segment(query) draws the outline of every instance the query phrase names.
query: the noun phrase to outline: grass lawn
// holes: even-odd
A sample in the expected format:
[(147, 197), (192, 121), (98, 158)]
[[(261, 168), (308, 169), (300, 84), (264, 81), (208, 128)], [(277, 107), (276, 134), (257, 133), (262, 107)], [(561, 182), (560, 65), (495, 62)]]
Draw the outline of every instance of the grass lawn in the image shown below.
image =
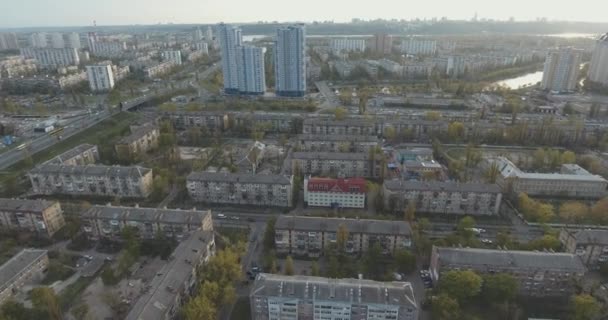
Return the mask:
[(231, 320), (238, 320), (249, 319), (251, 318), (250, 309), (249, 299), (246, 297), (240, 297), (236, 302), (233, 309), (231, 316)]
[(66, 313), (75, 302), (79, 301), (78, 297), (79, 298), (82, 293), (95, 278), (96, 277), (90, 277), (86, 278), (84, 277), (80, 277), (73, 283), (64, 289), (61, 293), (59, 297), (59, 301), (62, 311)]

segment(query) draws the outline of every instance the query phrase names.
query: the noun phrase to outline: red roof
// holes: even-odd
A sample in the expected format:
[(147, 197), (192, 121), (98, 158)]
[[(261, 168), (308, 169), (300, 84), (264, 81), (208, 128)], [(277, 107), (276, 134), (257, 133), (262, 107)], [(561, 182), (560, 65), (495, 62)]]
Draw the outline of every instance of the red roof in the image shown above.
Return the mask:
[(366, 193), (366, 180), (362, 178), (341, 179), (321, 178), (312, 178), (308, 180), (307, 189), (310, 192), (323, 192), (346, 193)]

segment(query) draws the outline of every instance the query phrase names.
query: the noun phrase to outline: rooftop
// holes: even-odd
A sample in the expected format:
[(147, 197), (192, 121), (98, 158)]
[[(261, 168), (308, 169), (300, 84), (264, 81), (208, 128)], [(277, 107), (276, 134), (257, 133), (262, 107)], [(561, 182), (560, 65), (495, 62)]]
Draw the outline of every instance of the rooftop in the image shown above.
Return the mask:
[(360, 279), (333, 279), (301, 275), (289, 276), (263, 273), (258, 275), (251, 290), (251, 295), (260, 296), (296, 298), (300, 299), (367, 304), (383, 304), (417, 308), (412, 286), (409, 282), (382, 282)]
[(136, 166), (116, 166), (96, 165), (92, 165), (80, 166), (82, 165), (71, 166), (52, 164), (43, 164), (30, 171), (30, 174), (40, 174), (73, 175), (96, 176), (106, 176), (135, 177), (137, 178), (145, 175), (152, 171), (152, 169)]
[(79, 155), (90, 149), (94, 149), (93, 148), (97, 149), (97, 146), (89, 144), (81, 144), (45, 162), (43, 163), (46, 164), (56, 164), (58, 165)]
[(292, 159), (309, 160), (360, 160), (364, 161), (368, 159), (368, 153), (352, 153), (330, 152), (294, 152), (292, 155)]
[(449, 264), (475, 266), (489, 267), (494, 266), (531, 269), (530, 268), (553, 270), (561, 270), (580, 273), (585, 272), (585, 268), (578, 257), (569, 253), (559, 253), (532, 251), (496, 250), (486, 249), (464, 248), (434, 247), (442, 264)]
[(341, 141), (364, 142), (377, 142), (380, 140), (376, 136), (370, 135), (336, 135), (314, 134), (301, 134), (296, 138), (301, 141)]
[(584, 229), (586, 230), (568, 231), (573, 235), (577, 242), (577, 244), (599, 244), (608, 245), (608, 230), (594, 229)]
[(499, 186), (495, 184), (475, 183), (464, 183), (444, 181), (418, 181), (410, 180), (406, 181), (402, 180), (386, 180), (384, 183), (384, 187), (392, 191), (431, 191), (462, 192), (493, 193), (500, 193), (501, 191)]
[[(202, 257), (206, 255), (207, 243), (213, 240), (213, 233), (208, 231), (197, 230), (181, 242), (174, 251), (166, 264), (158, 271), (157, 275), (149, 284), (149, 290), (142, 296), (138, 300), (130, 311), (126, 318), (128, 320), (144, 320), (165, 319), (165, 316), (170, 309), (174, 307), (180, 307), (174, 305), (177, 296), (183, 288), (184, 284), (191, 276), (196, 263), (201, 260)], [(177, 313), (177, 308), (173, 310)]]
[(26, 212), (41, 212), (48, 208), (57, 202), (42, 200), (16, 199), (0, 198), (0, 211)]
[[(557, 180), (580, 181), (584, 181), (607, 182), (604, 178), (598, 175), (585, 174), (580, 171), (577, 173), (534, 173), (524, 172), (517, 168), (509, 159), (502, 157), (499, 157), (488, 160), (497, 164), (502, 177), (507, 178), (531, 179), (542, 180)], [(568, 167), (562, 167), (567, 169)]]
[(397, 235), (411, 235), (411, 229), (408, 223), (404, 221), (374, 220), (368, 220), (337, 218), (314, 217), (292, 216), (286, 216), (282, 215), (277, 218), (275, 229), (289, 229), (307, 231), (337, 231), (340, 225), (344, 225), (350, 233), (361, 233)]
[(157, 221), (162, 223), (185, 224), (201, 224), (205, 217), (211, 214), (209, 210), (205, 211), (190, 210), (170, 209), (147, 208), (141, 207), (106, 206), (94, 205), (81, 215), (82, 218), (92, 218), (106, 220), (114, 220), (137, 221), (145, 222), (150, 221)]
[(31, 249), (24, 249), (14, 256), (0, 267), (0, 291), (3, 290), (7, 286), (11, 284), (15, 277), (27, 268), (33, 263), (41, 257), (47, 255), (47, 250)]
[(233, 183), (252, 184), (276, 184), (291, 185), (291, 177), (283, 175), (250, 174), (244, 173), (228, 173), (206, 172), (191, 172), (187, 178), (188, 182), (193, 181), (212, 181)]
[(131, 134), (120, 139), (117, 143), (118, 144), (129, 144), (139, 140), (146, 135), (157, 128), (158, 127), (152, 124), (147, 124), (136, 128)]

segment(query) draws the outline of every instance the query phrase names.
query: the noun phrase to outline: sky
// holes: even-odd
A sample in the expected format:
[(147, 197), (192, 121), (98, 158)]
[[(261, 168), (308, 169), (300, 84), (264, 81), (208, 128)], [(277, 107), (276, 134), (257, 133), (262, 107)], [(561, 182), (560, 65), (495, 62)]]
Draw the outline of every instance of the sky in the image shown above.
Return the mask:
[(608, 0), (579, 0), (575, 1), (557, 0), (398, 0), (240, 0), (0, 0), (0, 27), (6, 28), (19, 27), (54, 26), (91, 26), (95, 20), (98, 25), (114, 25), (176, 23), (198, 23), (274, 21), (319, 21), (332, 20), (336, 22), (349, 21), (353, 18), (370, 19), (382, 18), (386, 19), (439, 18), (445, 16), (450, 19), (470, 19), (476, 12), (479, 17), (505, 20), (513, 16), (516, 20), (533, 20), (540, 16), (553, 20), (608, 22)]

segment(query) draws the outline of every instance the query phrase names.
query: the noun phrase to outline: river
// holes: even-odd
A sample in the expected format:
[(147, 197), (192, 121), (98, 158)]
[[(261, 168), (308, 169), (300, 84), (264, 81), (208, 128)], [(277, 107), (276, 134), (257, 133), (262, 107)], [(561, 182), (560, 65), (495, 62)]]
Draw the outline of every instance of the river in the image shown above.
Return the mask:
[(503, 80), (495, 82), (494, 85), (497, 85), (509, 88), (510, 89), (518, 89), (524, 87), (531, 86), (529, 85), (534, 85), (542, 80), (543, 71), (539, 71), (537, 72), (529, 73), (524, 75), (513, 78)]

